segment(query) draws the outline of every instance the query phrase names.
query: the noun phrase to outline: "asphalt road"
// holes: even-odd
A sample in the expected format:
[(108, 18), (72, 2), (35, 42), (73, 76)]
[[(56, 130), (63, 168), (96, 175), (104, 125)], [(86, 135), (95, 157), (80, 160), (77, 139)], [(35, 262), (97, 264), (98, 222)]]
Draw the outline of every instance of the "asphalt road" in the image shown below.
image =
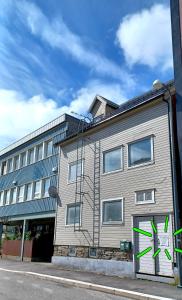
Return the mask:
[(77, 287), (72, 287), (45, 280), (38, 279), (30, 276), (26, 276), (18, 274), (0, 271), (0, 300), (38, 300), (36, 299), (47, 300), (49, 299), (54, 300), (88, 300), (130, 300), (130, 299), (93, 291), (85, 289), (75, 288)]

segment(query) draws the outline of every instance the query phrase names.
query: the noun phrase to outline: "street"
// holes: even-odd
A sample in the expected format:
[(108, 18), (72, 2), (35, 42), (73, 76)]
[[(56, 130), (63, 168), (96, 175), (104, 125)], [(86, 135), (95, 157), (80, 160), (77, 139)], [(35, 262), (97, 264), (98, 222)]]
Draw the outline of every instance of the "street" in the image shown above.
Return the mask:
[(67, 286), (62, 284), (49, 281), (45, 280), (38, 279), (31, 276), (26, 276), (18, 274), (0, 271), (0, 300), (33, 300), (37, 299), (46, 300), (51, 298), (51, 300), (67, 300), (71, 299), (78, 300), (82, 299), (93, 300), (93, 299), (97, 300), (129, 300), (131, 299), (111, 295), (99, 292)]

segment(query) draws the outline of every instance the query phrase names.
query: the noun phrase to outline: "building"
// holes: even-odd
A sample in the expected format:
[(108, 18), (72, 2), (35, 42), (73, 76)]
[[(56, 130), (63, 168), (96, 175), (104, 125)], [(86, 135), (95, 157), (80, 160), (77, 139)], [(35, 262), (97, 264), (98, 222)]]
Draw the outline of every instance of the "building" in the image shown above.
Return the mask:
[[(59, 170), (58, 166), (59, 156), (58, 148), (53, 146), (56, 142), (60, 141), (70, 135), (78, 124), (78, 120), (70, 116), (65, 114), (56, 119), (37, 130), (29, 134), (13, 144), (0, 151), (0, 206), (1, 235), (3, 230), (3, 238), (9, 242), (4, 245), (3, 255), (7, 257), (20, 257), (25, 259), (40, 260), (51, 260), (53, 252), (53, 244), (56, 208), (59, 203), (58, 199), (49, 197), (48, 189), (51, 186), (57, 187)], [(22, 241), (23, 235), (26, 240), (35, 240), (33, 249), (26, 249), (27, 247)]]
[[(160, 280), (167, 280), (174, 276), (175, 256), (173, 249), (173, 187), (171, 166), (172, 166), (170, 145), (168, 96), (164, 88), (157, 91), (151, 91), (124, 104), (119, 107), (115, 104), (102, 97), (98, 96), (94, 99), (89, 111), (93, 117), (93, 121), (86, 125), (83, 121), (80, 133), (68, 136), (58, 144), (60, 148), (60, 164), (59, 193), (63, 206), (58, 208), (57, 212), (53, 262), (65, 266), (71, 266), (86, 270), (90, 270), (107, 274), (153, 278), (159, 276)], [(134, 231), (133, 226), (149, 232), (149, 236), (142, 235)], [(151, 250), (138, 260), (135, 256), (146, 248)], [(173, 95), (175, 93), (173, 83), (169, 82), (168, 87)], [(161, 251), (154, 260), (153, 256), (159, 247)], [(169, 220), (168, 226), (165, 231), (165, 220)]]

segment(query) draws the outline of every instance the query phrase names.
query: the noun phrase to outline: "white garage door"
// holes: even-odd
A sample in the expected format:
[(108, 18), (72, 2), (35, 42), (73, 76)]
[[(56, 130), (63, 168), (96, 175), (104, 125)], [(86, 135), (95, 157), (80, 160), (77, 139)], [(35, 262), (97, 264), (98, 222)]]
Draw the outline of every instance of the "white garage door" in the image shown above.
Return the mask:
[[(173, 257), (172, 253), (173, 249), (173, 243), (172, 236), (171, 223), (169, 219), (168, 228), (167, 232), (165, 232), (165, 226), (166, 216), (152, 216), (148, 217), (140, 217), (136, 218), (134, 222), (135, 226), (139, 228), (152, 234), (152, 238), (139, 233), (134, 232), (135, 238), (135, 258), (137, 254), (150, 247), (153, 248), (146, 254), (137, 259), (136, 260), (136, 271), (139, 273), (149, 274), (152, 275), (171, 276), (173, 275), (172, 264)], [(153, 222), (156, 228), (156, 234), (152, 228), (151, 222)], [(153, 256), (159, 248), (160, 250), (159, 254), (153, 259)]]

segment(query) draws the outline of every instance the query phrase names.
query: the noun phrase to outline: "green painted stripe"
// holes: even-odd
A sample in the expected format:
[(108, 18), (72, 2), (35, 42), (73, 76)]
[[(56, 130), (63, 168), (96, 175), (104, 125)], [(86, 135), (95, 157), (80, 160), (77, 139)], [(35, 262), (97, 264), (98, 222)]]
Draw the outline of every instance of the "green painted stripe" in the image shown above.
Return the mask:
[(151, 221), (151, 225), (153, 230), (156, 235), (157, 233), (157, 229), (153, 221)]
[(174, 232), (174, 236), (178, 235), (178, 234), (182, 233), (182, 228)]
[(138, 228), (135, 228), (134, 226), (133, 231), (134, 231), (149, 237), (152, 237), (152, 234), (151, 233)]
[(168, 250), (166, 248), (164, 251), (166, 255), (166, 257), (169, 259), (167, 260), (171, 260), (171, 256)]
[(167, 232), (168, 231), (169, 217), (167, 215), (165, 219), (164, 232)]
[(176, 248), (175, 247), (175, 252), (182, 253), (182, 249)]
[(153, 255), (153, 258), (155, 258), (161, 251), (160, 247)]
[(137, 259), (138, 259), (146, 254), (152, 250), (152, 247), (149, 247), (147, 248), (141, 252), (140, 252), (136, 255)]

